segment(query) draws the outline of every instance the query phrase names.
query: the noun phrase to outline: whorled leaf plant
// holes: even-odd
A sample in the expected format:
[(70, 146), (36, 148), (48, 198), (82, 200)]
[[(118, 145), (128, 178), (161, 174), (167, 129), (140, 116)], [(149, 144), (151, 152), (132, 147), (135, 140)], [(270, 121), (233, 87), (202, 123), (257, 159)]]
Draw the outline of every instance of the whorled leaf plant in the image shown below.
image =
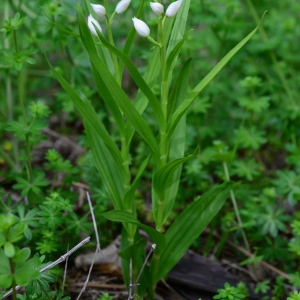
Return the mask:
[[(140, 280), (139, 295), (143, 296), (148, 288), (149, 299), (153, 299), (156, 283), (168, 273), (220, 209), (229, 193), (232, 183), (228, 182), (214, 188), (202, 196), (183, 212), (163, 235), (163, 227), (173, 207), (180, 182), (181, 168), (183, 163), (197, 155), (198, 151), (184, 157), (185, 141), (186, 111), (206, 85), (213, 79), (234, 55), (247, 43), (257, 30), (259, 25), (224, 57), (197, 86), (188, 91), (188, 79), (191, 61), (187, 61), (181, 69), (177, 78), (172, 77), (175, 62), (185, 41), (184, 31), (191, 0), (181, 0), (171, 4), (164, 13), (164, 8), (161, 3), (152, 4), (151, 7), (158, 17), (158, 41), (150, 37), (150, 30), (141, 19), (145, 3), (141, 0), (139, 10), (133, 19), (135, 28), (131, 28), (123, 50), (115, 47), (111, 28), (111, 24), (116, 13), (121, 14), (128, 6), (130, 1), (121, 7), (120, 3), (113, 15), (108, 17), (108, 1), (104, 0), (104, 7), (95, 7), (106, 19), (107, 39), (102, 33), (101, 27), (95, 19), (89, 19), (88, 24), (81, 8), (78, 4), (78, 13), (80, 38), (91, 62), (91, 68), (99, 94), (113, 117), (120, 135), (120, 145), (116, 144), (101, 121), (88, 99), (79, 96), (75, 89), (50, 65), (53, 74), (71, 98), (83, 120), (96, 167), (99, 171), (104, 184), (112, 200), (115, 210), (103, 214), (104, 218), (123, 223), (122, 247), (123, 253), (134, 253), (133, 264), (137, 270), (141, 267), (143, 252), (137, 227), (143, 228), (157, 247), (149, 269)], [(152, 206), (156, 229), (138, 222), (134, 194), (151, 158), (153, 163), (152, 188)], [(142, 36), (147, 37), (154, 46), (145, 74), (141, 74), (128, 55), (137, 31)], [(132, 137), (136, 131), (149, 147), (149, 154), (139, 168), (136, 177), (132, 179), (129, 161)], [(121, 86), (123, 71), (126, 66), (133, 80), (139, 89), (134, 99), (129, 99)], [(159, 130), (158, 136), (156, 136), (143, 116), (144, 111), (149, 104), (152, 108)], [(123, 254), (122, 264), (125, 283), (129, 285), (129, 262)], [(161, 83), (160, 98), (153, 93), (153, 87), (159, 79)], [(86, 1), (86, 8), (89, 12), (89, 7)]]

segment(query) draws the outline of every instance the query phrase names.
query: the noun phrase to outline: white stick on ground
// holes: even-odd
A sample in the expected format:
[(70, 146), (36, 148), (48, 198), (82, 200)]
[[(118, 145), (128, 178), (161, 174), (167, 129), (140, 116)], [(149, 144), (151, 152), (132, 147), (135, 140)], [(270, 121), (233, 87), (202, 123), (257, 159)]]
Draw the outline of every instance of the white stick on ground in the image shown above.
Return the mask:
[[(43, 272), (51, 268), (64, 261), (74, 252), (85, 244), (90, 241), (90, 237), (87, 237), (78, 244), (73, 248), (65, 254), (60, 257), (60, 258), (53, 262), (41, 269), (40, 268), (40, 272)], [(6, 298), (12, 294), (13, 290), (11, 289), (0, 299), (2, 299)], [(16, 286), (15, 289), (17, 292), (20, 288), (21, 290), (21, 286)]]
[(77, 298), (77, 300), (81, 297), (82, 293), (86, 290), (87, 285), (89, 281), (90, 276), (94, 263), (96, 256), (98, 252), (102, 253), (101, 251), (100, 242), (98, 234), (97, 226), (93, 210), (93, 207), (91, 202), (89, 193), (87, 192), (86, 191), (87, 198), (89, 205), (91, 213), (93, 223), (96, 236), (97, 244), (96, 249), (91, 265), (89, 269), (89, 274), (88, 272), (87, 278), (83, 287)]

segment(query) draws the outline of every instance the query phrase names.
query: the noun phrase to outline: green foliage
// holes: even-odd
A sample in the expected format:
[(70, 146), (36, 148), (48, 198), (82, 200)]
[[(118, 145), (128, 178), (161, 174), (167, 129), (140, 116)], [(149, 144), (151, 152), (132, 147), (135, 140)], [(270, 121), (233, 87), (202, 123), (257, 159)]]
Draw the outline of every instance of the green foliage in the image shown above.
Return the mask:
[(299, 300), (300, 298), (300, 292), (299, 292), (295, 290), (292, 292), (290, 292), (289, 297), (288, 296), (287, 300)]
[(239, 287), (234, 287), (230, 286), (230, 284), (226, 282), (224, 285), (224, 289), (218, 289), (218, 294), (213, 297), (213, 299), (232, 300), (245, 299), (246, 295), (242, 294)]
[(21, 195), (24, 196), (28, 195), (31, 192), (37, 195), (39, 195), (41, 192), (41, 187), (43, 187), (49, 185), (49, 184), (48, 180), (44, 179), (45, 175), (44, 173), (39, 173), (34, 179), (34, 181), (32, 182), (23, 178), (19, 177), (16, 178), (17, 184), (16, 184), (12, 187), (17, 190), (21, 190)]
[(113, 297), (111, 296), (107, 293), (103, 293), (98, 299), (99, 300), (113, 300)]

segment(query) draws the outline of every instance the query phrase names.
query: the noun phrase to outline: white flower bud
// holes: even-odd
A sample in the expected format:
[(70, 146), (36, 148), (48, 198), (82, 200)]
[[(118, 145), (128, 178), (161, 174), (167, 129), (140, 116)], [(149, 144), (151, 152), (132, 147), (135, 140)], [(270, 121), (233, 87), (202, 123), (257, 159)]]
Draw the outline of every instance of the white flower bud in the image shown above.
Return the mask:
[(94, 25), (98, 28), (101, 33), (102, 31), (100, 24), (91, 16), (93, 15), (89, 15), (88, 18), (88, 26), (90, 30), (93, 35), (98, 36), (95, 27), (94, 29)]
[(118, 14), (122, 14), (128, 7), (131, 1), (132, 0), (121, 0), (117, 5), (115, 11)]
[(163, 14), (164, 12), (164, 6), (162, 4), (155, 2), (150, 2), (150, 6), (154, 13), (159, 16)]
[(149, 36), (150, 32), (150, 30), (146, 23), (141, 20), (140, 20), (135, 17), (133, 18), (132, 18), (134, 26), (137, 32), (140, 36), (145, 37)]
[(105, 7), (99, 4), (91, 4), (92, 7), (95, 13), (100, 17), (105, 17), (106, 13), (106, 11)]
[(181, 5), (183, 0), (179, 0), (174, 2), (169, 5), (166, 11), (166, 16), (169, 17), (173, 17), (178, 11)]

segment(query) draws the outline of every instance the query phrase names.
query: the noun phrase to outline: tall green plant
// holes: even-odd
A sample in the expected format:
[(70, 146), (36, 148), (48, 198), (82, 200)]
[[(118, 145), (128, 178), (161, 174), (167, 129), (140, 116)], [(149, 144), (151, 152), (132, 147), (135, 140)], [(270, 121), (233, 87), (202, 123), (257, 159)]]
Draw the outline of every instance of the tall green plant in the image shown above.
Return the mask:
[[(99, 5), (93, 6), (96, 13), (106, 19), (108, 40), (103, 34), (100, 24), (90, 15), (87, 23), (81, 7), (78, 4), (79, 31), (81, 40), (90, 59), (92, 71), (98, 91), (111, 114), (118, 129), (120, 137), (120, 145), (113, 140), (88, 99), (81, 97), (71, 85), (50, 65), (54, 75), (72, 99), (83, 120), (95, 163), (101, 175), (104, 184), (112, 200), (115, 210), (102, 215), (107, 219), (123, 223), (124, 229), (122, 233), (122, 263), (125, 282), (129, 285), (129, 258), (133, 258), (133, 263), (137, 271), (142, 265), (143, 248), (138, 242), (140, 238), (136, 227), (142, 227), (157, 246), (149, 269), (141, 280), (140, 296), (148, 286), (150, 300), (154, 298), (155, 285), (161, 278), (165, 277), (222, 206), (233, 184), (230, 181), (212, 189), (196, 201), (181, 214), (167, 231), (163, 235), (163, 227), (173, 207), (180, 179), (182, 164), (196, 156), (199, 151), (184, 157), (186, 111), (206, 85), (213, 79), (234, 55), (244, 46), (257, 31), (258, 26), (226, 55), (196, 87), (189, 91), (188, 86), (188, 78), (191, 61), (186, 62), (175, 79), (172, 75), (176, 60), (187, 37), (184, 33), (189, 8), (190, 0), (172, 2), (165, 12), (161, 3), (152, 3), (151, 7), (158, 16), (157, 27), (158, 37), (157, 41), (150, 37), (150, 29), (141, 19), (145, 1), (141, 1), (137, 17), (133, 19), (135, 30), (131, 28), (123, 50), (115, 48), (111, 27), (115, 15), (123, 13), (131, 1), (121, 0), (112, 16), (108, 16), (108, 3), (104, 0), (104, 6)], [(138, 222), (135, 204), (135, 192), (150, 160), (153, 166), (152, 183), (152, 208), (156, 229)], [(146, 72), (142, 75), (128, 55), (135, 36), (136, 32), (149, 40), (149, 47), (154, 47)], [(138, 133), (148, 146), (149, 154), (140, 166), (134, 178), (132, 176), (129, 161), (132, 139), (134, 133)], [(121, 87), (124, 67), (126, 67), (139, 90), (132, 101)], [(158, 134), (154, 133), (143, 113), (149, 104), (153, 112), (158, 128)], [(159, 98), (154, 94), (153, 87), (159, 81), (161, 85)]]

